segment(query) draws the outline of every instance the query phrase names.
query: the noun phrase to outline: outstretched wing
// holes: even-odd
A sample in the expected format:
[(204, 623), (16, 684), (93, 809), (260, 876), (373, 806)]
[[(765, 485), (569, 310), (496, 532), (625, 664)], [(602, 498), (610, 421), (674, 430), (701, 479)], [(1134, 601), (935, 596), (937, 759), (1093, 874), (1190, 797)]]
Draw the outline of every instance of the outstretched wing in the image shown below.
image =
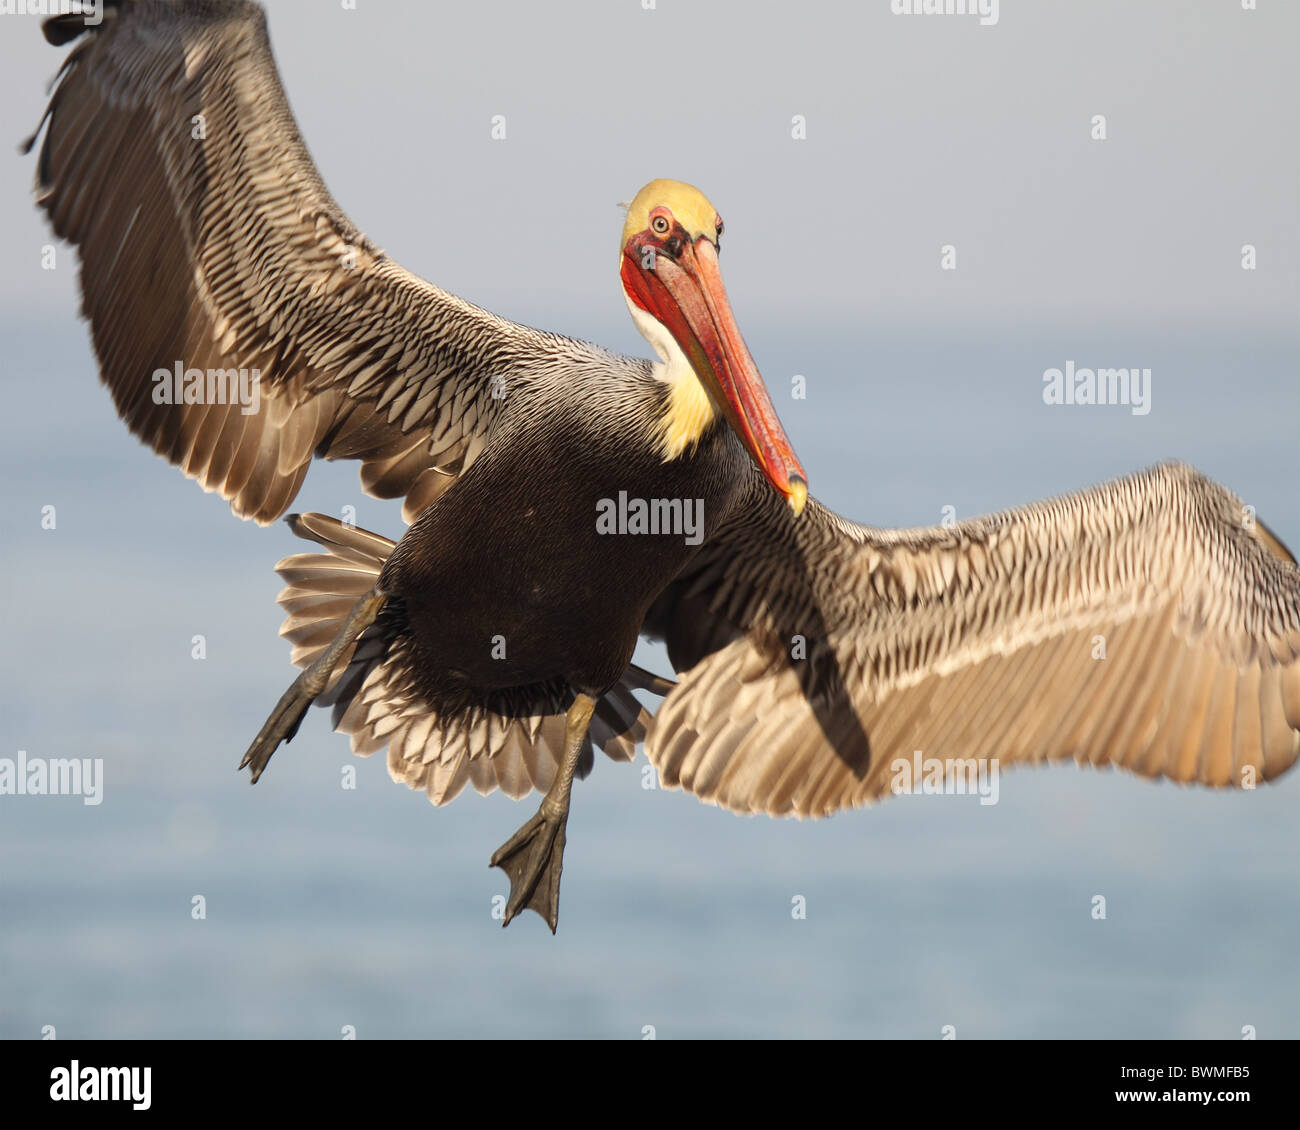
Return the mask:
[(997, 759), (1001, 765), (1067, 758), (1186, 782), (1246, 786), (1276, 776), (1295, 762), (1300, 740), (1300, 567), (1232, 494), (1186, 466), (1167, 465), (1086, 492), (946, 528), (889, 532), (849, 524), (811, 500), (800, 520), (756, 476), (746, 509), (699, 556), (653, 609), (647, 629), (665, 637), (674, 666), (684, 674), (654, 717), (646, 748), (663, 781), (735, 810), (816, 816), (879, 798), (933, 757), (949, 773), (958, 759)]
[(314, 456), (361, 459), (365, 490), (380, 497), (405, 497), (408, 521), (451, 484), (481, 450), (501, 414), (541, 366), (596, 353), (593, 347), (509, 323), (439, 290), (396, 265), (349, 221), (327, 191), (295, 126), (271, 52), (263, 10), (243, 0), (177, 4), (156, 0), (110, 0), (101, 26), (88, 28), (79, 15), (47, 21), (46, 38), (58, 43), (89, 33), (67, 58), (47, 109), (37, 191), (57, 233), (79, 247), (84, 312), (90, 323), (102, 378), (132, 432), (202, 485), (230, 500), (235, 513), (267, 524), (287, 510)]

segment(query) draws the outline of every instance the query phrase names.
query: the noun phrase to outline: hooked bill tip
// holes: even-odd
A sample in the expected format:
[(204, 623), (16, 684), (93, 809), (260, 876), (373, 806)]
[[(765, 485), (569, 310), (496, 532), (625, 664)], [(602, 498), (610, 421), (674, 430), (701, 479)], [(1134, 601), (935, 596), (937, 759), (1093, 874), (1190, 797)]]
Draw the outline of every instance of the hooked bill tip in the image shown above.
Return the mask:
[(806, 505), (808, 490), (807, 484), (801, 477), (791, 475), (788, 502), (796, 516), (800, 516)]

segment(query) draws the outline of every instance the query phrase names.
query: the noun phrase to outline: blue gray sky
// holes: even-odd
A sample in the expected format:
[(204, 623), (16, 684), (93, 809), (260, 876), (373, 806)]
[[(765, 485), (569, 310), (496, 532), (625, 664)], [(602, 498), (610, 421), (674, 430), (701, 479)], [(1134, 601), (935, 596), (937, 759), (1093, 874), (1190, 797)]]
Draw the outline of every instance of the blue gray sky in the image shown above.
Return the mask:
[[(728, 223), (723, 266), (741, 319), (784, 318), (794, 331), (832, 318), (1041, 322), (1103, 317), (1131, 321), (1294, 323), (1300, 278), (1295, 203), (1300, 185), (1300, 75), (1294, 65), (1300, 9), (1269, 1), (1248, 12), (1233, 0), (1192, 4), (1169, 0), (1003, 0), (994, 27), (969, 17), (893, 16), (888, 0), (813, 3), (658, 0), (560, 0), (466, 4), (269, 0), (272, 42), (305, 137), (334, 194), (362, 228), (408, 267), (479, 304), (589, 337), (620, 326), (617, 343), (634, 348), (615, 274), (619, 214), (613, 207), (655, 176), (691, 180), (709, 195)], [(71, 294), (71, 272), (32, 275), (45, 228), (31, 209), (8, 206), (0, 216), (0, 296), (8, 309), (38, 311)], [(58, 54), (41, 46), (33, 18), (9, 16), (0, 47), (9, 130), (15, 139), (36, 122)], [(5, 200), (21, 201), (29, 166), (7, 160), (0, 174)], [(1241, 244), (1258, 245), (1259, 270), (1240, 271)], [(956, 245), (958, 271), (939, 271), (941, 245)], [(1108, 140), (1092, 141), (1092, 117), (1106, 115)], [(505, 116), (506, 139), (492, 140), (493, 116)], [(805, 117), (806, 141), (791, 138), (794, 116)]]
[[(0, 350), (1, 617), (0, 754), (104, 759), (105, 801), (0, 796), (0, 1036), (257, 1036), (582, 1035), (940, 1036), (1186, 1036), (1300, 1036), (1300, 777), (1233, 796), (1064, 767), (1007, 773), (995, 807), (959, 798), (903, 798), (816, 824), (739, 818), (642, 785), (642, 769), (603, 763), (575, 792), (557, 939), (532, 915), (502, 931), (490, 912), (506, 881), (486, 860), (533, 808), (470, 795), (439, 811), (389, 781), (381, 761), (357, 762), (317, 710), (253, 790), (234, 765), (293, 673), (279, 630), (274, 561), (300, 548), (286, 529), (246, 526), (129, 437), (97, 382), (69, 249), (41, 270), (48, 229), (30, 201), (31, 159), (0, 159)], [(738, 318), (818, 495), (850, 518), (882, 525), (927, 524), (1025, 502), (1180, 457), (1233, 487), (1293, 547), (1300, 546), (1297, 68), (1300, 7), (1278, 4), (1004, 0), (994, 27), (972, 18), (892, 16), (889, 3), (699, 3), (623, 0), (464, 4), (271, 0), (271, 36), (301, 129), (332, 191), (361, 227), (412, 271), (501, 314), (644, 355), (614, 273), (620, 202), (659, 175), (696, 182), (727, 220), (722, 267)], [(13, 142), (35, 125), (61, 53), (43, 45), (34, 19), (0, 16), (0, 83)], [(1152, 368), (1152, 409), (1048, 407), (1041, 374), (1069, 362)], [(398, 506), (364, 498), (351, 465), (314, 468), (297, 504), (399, 536)], [(795, 373), (809, 379), (804, 402), (778, 395)], [(957, 271), (940, 270), (942, 245), (956, 247)], [(1244, 243), (1257, 246), (1257, 270), (1240, 269)], [(1091, 140), (1093, 115), (1106, 115), (1107, 141)]]

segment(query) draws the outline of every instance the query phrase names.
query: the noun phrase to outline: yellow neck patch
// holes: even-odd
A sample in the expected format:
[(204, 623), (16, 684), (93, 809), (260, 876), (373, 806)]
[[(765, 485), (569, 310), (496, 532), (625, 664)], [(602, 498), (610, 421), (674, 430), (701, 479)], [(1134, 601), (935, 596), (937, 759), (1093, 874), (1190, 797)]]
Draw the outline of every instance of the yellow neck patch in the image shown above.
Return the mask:
[(674, 460), (695, 447), (717, 418), (718, 412), (712, 400), (692, 370), (688, 371), (672, 382), (665, 412), (660, 421), (662, 450), (666, 462)]
[(702, 437), (719, 415), (718, 410), (687, 358), (669, 332), (659, 321), (637, 306), (625, 295), (629, 311), (638, 329), (660, 358), (654, 369), (655, 378), (670, 387), (662, 415), (657, 422), (660, 451), (664, 461), (674, 460), (693, 447)]

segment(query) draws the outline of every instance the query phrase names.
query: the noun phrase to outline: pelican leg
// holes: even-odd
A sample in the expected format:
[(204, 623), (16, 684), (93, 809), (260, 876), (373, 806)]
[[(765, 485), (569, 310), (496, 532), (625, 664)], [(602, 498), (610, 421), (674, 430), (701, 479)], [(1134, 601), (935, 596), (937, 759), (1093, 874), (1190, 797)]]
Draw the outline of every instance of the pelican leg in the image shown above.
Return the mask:
[(522, 909), (531, 908), (544, 918), (554, 934), (557, 928), (559, 890), (572, 783), (597, 699), (580, 692), (566, 714), (565, 750), (554, 781), (544, 797), (537, 813), (494, 853), (489, 866), (501, 868), (510, 878), (511, 890), (502, 926), (507, 926)]
[(256, 783), (280, 743), (291, 741), (311, 703), (326, 690), (330, 675), (339, 658), (375, 620), (387, 599), (387, 595), (375, 590), (363, 597), (353, 608), (338, 635), (317, 660), (300, 675), (280, 699), (240, 762), (239, 769), (251, 767), (251, 783)]

